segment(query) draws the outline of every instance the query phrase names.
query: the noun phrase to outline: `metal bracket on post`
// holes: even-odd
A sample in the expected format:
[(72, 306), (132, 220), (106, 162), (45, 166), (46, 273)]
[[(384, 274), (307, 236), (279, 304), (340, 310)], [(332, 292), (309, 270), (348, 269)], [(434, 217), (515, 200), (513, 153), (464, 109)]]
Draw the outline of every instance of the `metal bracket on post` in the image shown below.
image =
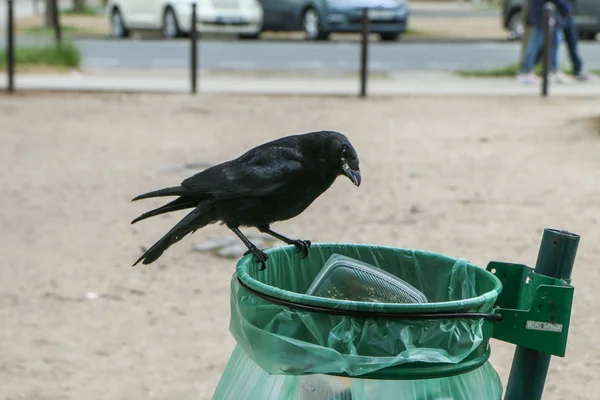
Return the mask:
[(502, 315), (503, 319), (493, 324), (493, 337), (500, 340), (530, 349), (557, 356), (564, 357), (566, 349), (574, 290), (572, 286), (562, 280), (541, 275), (534, 272), (532, 268), (524, 265), (498, 262), (490, 262), (486, 269), (502, 281), (503, 289), (496, 303), (495, 313)]
[[(511, 279), (514, 283), (513, 287), (507, 285), (498, 301), (507, 303), (511, 308), (525, 304), (532, 304), (525, 314), (507, 314), (508, 322), (523, 329), (522, 323), (529, 332), (522, 338), (516, 338), (515, 341), (524, 341), (524, 345), (517, 345), (506, 390), (505, 400), (541, 400), (552, 354), (564, 356), (574, 289), (570, 284), (572, 272), (579, 242), (580, 236), (563, 230), (545, 229), (539, 251), (535, 271), (523, 266), (517, 268), (496, 265), (496, 277), (499, 271), (503, 274), (527, 275), (530, 280), (528, 284), (534, 289), (514, 291), (517, 285), (522, 286), (520, 279)], [(495, 337), (503, 335), (509, 339), (511, 334), (505, 331), (511, 327), (507, 324), (504, 331), (499, 327), (494, 333)], [(545, 343), (534, 343), (532, 336), (535, 330)], [(519, 294), (512, 302), (506, 299), (511, 295)], [(495, 267), (491, 264), (490, 270)]]
[(551, 56), (554, 44), (553, 42), (555, 25), (556, 23), (554, 4), (546, 2), (544, 5), (543, 18), (543, 37), (544, 39), (542, 65), (542, 96), (547, 98), (548, 92), (548, 79)]

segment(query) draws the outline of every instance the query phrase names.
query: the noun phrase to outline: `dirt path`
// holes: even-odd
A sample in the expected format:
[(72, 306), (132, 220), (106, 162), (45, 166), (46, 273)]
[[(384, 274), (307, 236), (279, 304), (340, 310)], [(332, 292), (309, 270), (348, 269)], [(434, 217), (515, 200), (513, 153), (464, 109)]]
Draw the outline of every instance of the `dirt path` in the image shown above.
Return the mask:
[[(274, 226), (283, 232), (317, 241), (351, 241), (427, 249), (465, 258), (483, 266), (492, 259), (534, 264), (543, 227), (565, 228), (583, 235), (572, 281), (577, 288), (567, 357), (553, 359), (544, 399), (595, 399), (600, 389), (600, 345), (597, 339), (600, 321), (592, 311), (600, 300), (600, 130), (591, 118), (598, 118), (599, 100), (518, 98), (486, 99), (437, 98), (369, 99), (267, 97), (100, 95), (33, 95), (0, 96), (0, 227), (0, 399), (209, 399), (235, 343), (228, 333), (230, 279), (236, 261), (192, 251), (193, 244), (231, 235), (220, 226), (212, 226), (180, 241), (152, 266), (130, 268), (144, 246), (149, 246), (182, 215), (152, 219), (131, 227), (130, 220), (161, 201), (130, 203), (130, 199), (141, 192), (181, 182), (192, 171), (179, 168), (185, 163), (213, 163), (234, 157), (248, 148), (281, 135), (328, 128), (345, 131), (360, 153), (364, 182), (358, 189), (342, 178), (300, 218)], [(506, 383), (513, 347), (494, 340), (492, 362)]]

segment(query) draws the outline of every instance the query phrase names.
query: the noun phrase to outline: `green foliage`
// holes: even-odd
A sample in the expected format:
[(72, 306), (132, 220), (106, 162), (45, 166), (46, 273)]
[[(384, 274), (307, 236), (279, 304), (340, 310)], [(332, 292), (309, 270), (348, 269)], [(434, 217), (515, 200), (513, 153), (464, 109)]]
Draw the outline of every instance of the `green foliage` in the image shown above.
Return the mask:
[[(79, 67), (81, 60), (81, 54), (78, 48), (73, 44), (69, 42), (63, 42), (60, 47), (55, 44), (40, 45), (34, 46), (16, 46), (15, 51), (15, 64), (18, 66), (49, 66), (56, 67), (75, 68)], [(0, 54), (0, 68), (6, 68), (7, 62), (6, 55), (6, 51), (2, 50)]]
[[(455, 74), (459, 76), (466, 77), (487, 78), (485, 77), (514, 77), (518, 74), (519, 70), (519, 66), (516, 64), (511, 64), (506, 66), (495, 68), (490, 69), (474, 70), (461, 70), (455, 71)], [(542, 68), (539, 64), (535, 69), (536, 74), (541, 75), (542, 73)], [(565, 73), (572, 73), (568, 68), (564, 68), (561, 70)], [(599, 74), (600, 70), (593, 70), (589, 72), (591, 72), (594, 74)]]

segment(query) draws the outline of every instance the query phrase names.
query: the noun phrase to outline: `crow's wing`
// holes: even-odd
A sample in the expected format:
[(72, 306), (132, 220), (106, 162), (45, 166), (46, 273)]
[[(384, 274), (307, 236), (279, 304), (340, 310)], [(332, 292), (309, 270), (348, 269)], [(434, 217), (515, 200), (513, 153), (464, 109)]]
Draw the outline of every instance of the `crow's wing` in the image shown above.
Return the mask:
[(227, 199), (243, 197), (259, 197), (288, 190), (293, 187), (287, 184), (302, 178), (303, 169), (302, 162), (302, 155), (295, 149), (283, 147), (271, 147), (267, 148), (255, 148), (237, 159), (212, 167), (184, 180), (180, 185), (186, 190), (186, 194), (193, 196), (204, 196), (209, 195), (219, 199)]

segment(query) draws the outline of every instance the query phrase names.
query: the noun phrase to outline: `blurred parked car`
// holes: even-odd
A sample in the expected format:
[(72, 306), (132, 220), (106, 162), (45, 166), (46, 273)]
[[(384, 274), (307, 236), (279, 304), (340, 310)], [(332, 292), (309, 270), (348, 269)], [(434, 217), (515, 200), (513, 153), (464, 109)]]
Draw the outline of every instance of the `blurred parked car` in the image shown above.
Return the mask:
[(303, 31), (307, 40), (327, 40), (332, 32), (361, 32), (361, 9), (366, 7), (370, 8), (369, 12), (371, 25), (371, 32), (378, 34), (382, 40), (397, 40), (407, 29), (409, 14), (409, 8), (406, 0), (258, 0), (263, 8), (263, 22), (262, 31)]
[[(128, 36), (131, 30), (155, 30), (160, 29), (164, 38), (173, 38), (188, 35), (191, 31), (191, 8), (192, 0), (109, 0), (107, 7), (111, 28), (111, 36), (119, 38)], [(262, 9), (257, 0), (196, 0), (197, 6), (197, 31), (201, 33), (206, 32), (219, 33), (224, 32), (237, 34), (243, 37), (244, 35), (255, 36), (260, 31), (263, 16)]]
[[(575, 9), (574, 20), (579, 32), (580, 38), (586, 40), (595, 40), (597, 35), (600, 31), (600, 0), (576, 0), (575, 5)], [(502, 22), (504, 28), (509, 32), (509, 39), (514, 40), (521, 40), (524, 31), (523, 22), (523, 8), (524, 0), (503, 0)]]

